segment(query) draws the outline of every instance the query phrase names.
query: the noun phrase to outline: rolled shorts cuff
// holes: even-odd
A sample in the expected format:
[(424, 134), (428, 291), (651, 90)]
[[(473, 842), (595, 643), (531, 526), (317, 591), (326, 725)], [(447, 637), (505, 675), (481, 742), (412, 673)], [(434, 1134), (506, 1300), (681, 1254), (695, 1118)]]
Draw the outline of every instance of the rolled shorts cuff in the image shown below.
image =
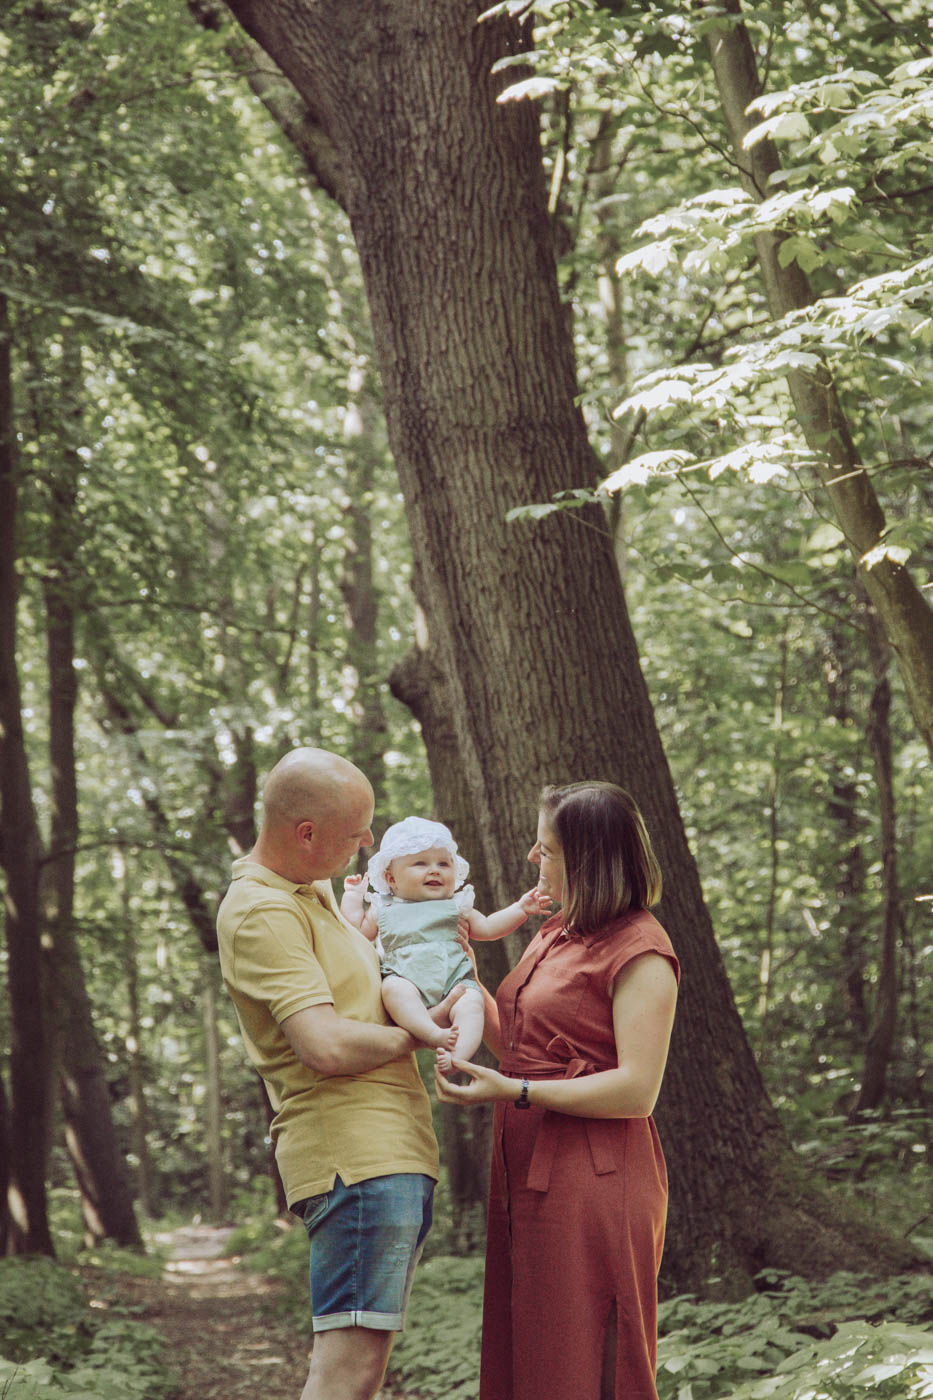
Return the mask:
[(312, 1331), (319, 1332), (354, 1327), (361, 1327), (379, 1331), (401, 1332), (404, 1328), (404, 1319), (401, 1313), (382, 1313), (366, 1311), (348, 1311), (312, 1317)]

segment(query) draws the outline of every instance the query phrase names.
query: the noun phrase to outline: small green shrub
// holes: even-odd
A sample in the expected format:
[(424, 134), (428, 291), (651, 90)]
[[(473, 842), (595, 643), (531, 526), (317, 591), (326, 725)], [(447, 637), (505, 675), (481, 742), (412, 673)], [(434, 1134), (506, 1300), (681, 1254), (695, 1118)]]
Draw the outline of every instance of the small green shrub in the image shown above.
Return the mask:
[(87, 1343), (87, 1310), (80, 1284), (65, 1270), (51, 1260), (40, 1256), (0, 1259), (0, 1350), (9, 1361), (27, 1360), (41, 1352), (56, 1358), (66, 1359)]
[(92, 1312), (87, 1306), (80, 1285), (66, 1269), (47, 1258), (0, 1259), (0, 1396), (5, 1400), (54, 1400), (63, 1396), (73, 1400), (167, 1400), (176, 1385), (163, 1360), (164, 1341), (152, 1328), (130, 1319)]
[(470, 1400), (478, 1394), (478, 1388), (483, 1282), (483, 1257), (460, 1257), (446, 1256), (423, 1261), (416, 1272), (406, 1318), (406, 1330), (399, 1337), (391, 1355), (389, 1377), (392, 1382), (428, 1397), (454, 1397), (458, 1400)]
[(933, 1395), (933, 1331), (910, 1325), (933, 1318), (933, 1295), (929, 1276), (907, 1275), (886, 1281), (842, 1273), (820, 1284), (769, 1272), (758, 1281), (768, 1287), (737, 1304), (707, 1303), (683, 1296), (661, 1305), (658, 1380), (659, 1400), (854, 1400), (869, 1393), (880, 1400), (906, 1400)]

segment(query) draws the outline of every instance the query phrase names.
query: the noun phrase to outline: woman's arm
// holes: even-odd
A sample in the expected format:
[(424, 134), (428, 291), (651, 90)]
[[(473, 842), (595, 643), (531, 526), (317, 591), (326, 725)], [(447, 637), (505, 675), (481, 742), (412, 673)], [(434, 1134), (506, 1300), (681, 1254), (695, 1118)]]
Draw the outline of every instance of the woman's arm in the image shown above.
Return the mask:
[[(529, 1080), (529, 1103), (573, 1116), (614, 1118), (647, 1117), (652, 1113), (664, 1074), (677, 996), (676, 978), (670, 962), (660, 954), (645, 953), (621, 970), (613, 987), (612, 1014), (619, 1067), (567, 1080)], [(464, 1085), (453, 1084), (442, 1076), (436, 1076), (438, 1097), (446, 1101), (473, 1105), (497, 1100), (514, 1101), (520, 1093), (520, 1082), (480, 1066), (454, 1059), (454, 1069), (471, 1075), (471, 1082)]]

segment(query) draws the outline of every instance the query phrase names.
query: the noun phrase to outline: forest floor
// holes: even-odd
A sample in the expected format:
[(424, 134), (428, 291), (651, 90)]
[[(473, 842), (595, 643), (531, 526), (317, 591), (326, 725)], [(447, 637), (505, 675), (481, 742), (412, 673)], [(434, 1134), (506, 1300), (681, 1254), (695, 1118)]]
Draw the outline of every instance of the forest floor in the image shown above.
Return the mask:
[[(245, 1400), (266, 1395), (298, 1400), (307, 1375), (310, 1337), (300, 1334), (274, 1311), (281, 1286), (273, 1279), (246, 1271), (226, 1252), (231, 1228), (192, 1224), (158, 1238), (169, 1258), (160, 1278), (122, 1276), (117, 1287), (111, 1275), (97, 1305), (127, 1307), (167, 1339), (169, 1363), (179, 1380), (174, 1400)], [(93, 1296), (103, 1280), (97, 1270), (81, 1270)], [(386, 1386), (380, 1393), (382, 1400), (418, 1400)]]

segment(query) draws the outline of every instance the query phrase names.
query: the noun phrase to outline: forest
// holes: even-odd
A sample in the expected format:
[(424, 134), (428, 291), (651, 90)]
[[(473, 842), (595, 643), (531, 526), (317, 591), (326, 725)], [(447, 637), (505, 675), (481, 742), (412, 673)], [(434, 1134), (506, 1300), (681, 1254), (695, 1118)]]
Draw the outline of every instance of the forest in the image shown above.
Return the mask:
[[(683, 964), (682, 994), (657, 1120), (671, 1176), (658, 1383), (661, 1400), (844, 1400), (933, 1396), (933, 994), (933, 176), (933, 24), (923, 0), (694, 0), (372, 0), (5, 0), (0, 17), (0, 913), (5, 996), (0, 1013), (0, 1395), (197, 1400), (257, 1392), (254, 1372), (191, 1379), (147, 1298), (185, 1231), (204, 1229), (242, 1263), (262, 1304), (307, 1351), (306, 1240), (287, 1215), (269, 1150), (270, 1105), (248, 1063), (218, 968), (215, 917), (234, 860), (253, 846), (262, 778), (291, 746), (318, 745), (350, 757), (373, 782), (376, 836), (406, 814), (436, 815), (456, 832), (482, 909), (501, 908), (529, 886), (538, 794), (545, 784), (597, 777), (624, 784), (644, 811), (665, 878), (660, 917)], [(443, 1162), (436, 1223), (384, 1393), (409, 1400), (476, 1396), (489, 1118), (434, 1104)], [(529, 940), (525, 931), (477, 949), (482, 978), (494, 989)]]

